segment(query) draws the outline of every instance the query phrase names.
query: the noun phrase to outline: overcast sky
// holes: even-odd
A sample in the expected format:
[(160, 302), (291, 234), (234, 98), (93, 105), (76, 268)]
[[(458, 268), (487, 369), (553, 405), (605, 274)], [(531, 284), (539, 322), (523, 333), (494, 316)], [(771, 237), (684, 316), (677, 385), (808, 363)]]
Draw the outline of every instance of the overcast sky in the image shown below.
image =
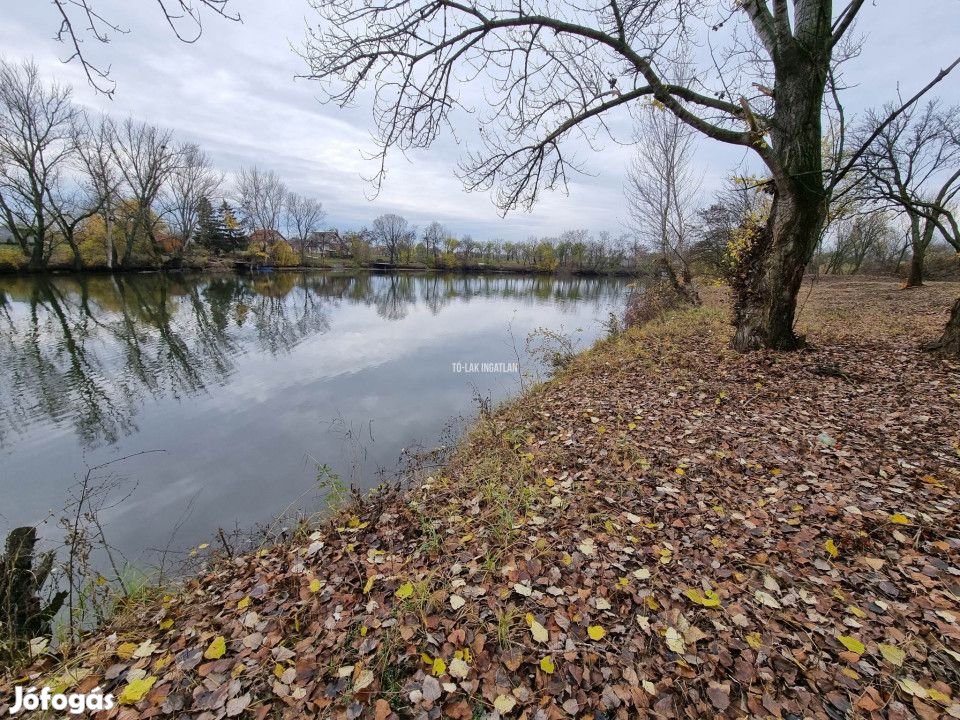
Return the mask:
[[(365, 225), (382, 212), (398, 212), (422, 227), (433, 219), (441, 221), (455, 234), (471, 233), (475, 239), (500, 238), (514, 240), (576, 228), (622, 232), (626, 221), (622, 185), (631, 149), (611, 143), (597, 153), (585, 145), (568, 147), (592, 174), (573, 178), (568, 193), (546, 193), (531, 213), (515, 212), (501, 220), (489, 194), (464, 192), (454, 171), (462, 150), (453, 138), (446, 137), (428, 150), (393, 156), (381, 195), (371, 201), (372, 186), (362, 178), (372, 175), (376, 167), (362, 156), (373, 149), (371, 112), (363, 103), (346, 111), (317, 103), (317, 88), (310, 81), (293, 79), (306, 68), (289, 46), (301, 40), (306, 20), (316, 17), (305, 0), (232, 0), (232, 7), (242, 15), (242, 25), (207, 17), (204, 36), (193, 45), (180, 44), (166, 27), (155, 0), (94, 0), (97, 11), (131, 29), (127, 35), (115, 35), (106, 47), (88, 40), (84, 49), (93, 61), (110, 65), (118, 88), (112, 101), (88, 88), (79, 65), (59, 62), (70, 53), (53, 39), (59, 20), (50, 0), (3, 0), (0, 21), (0, 51), (9, 59), (33, 57), (47, 76), (73, 85), (78, 103), (122, 117), (130, 116), (175, 130), (179, 138), (195, 141), (207, 150), (220, 168), (229, 173), (248, 163), (277, 171), (292, 188), (323, 200), (331, 226), (347, 229)], [(858, 29), (867, 38), (863, 53), (847, 67), (847, 80), (858, 84), (845, 95), (848, 112), (894, 99), (898, 85), (910, 95), (953, 59), (960, 48), (960, 0), (873, 0), (864, 7)], [(698, 154), (707, 194), (745, 157), (743, 152), (703, 140)], [(952, 103), (960, 102), (960, 70), (939, 86), (938, 95)], [(475, 130), (465, 126), (460, 136), (469, 140)]]

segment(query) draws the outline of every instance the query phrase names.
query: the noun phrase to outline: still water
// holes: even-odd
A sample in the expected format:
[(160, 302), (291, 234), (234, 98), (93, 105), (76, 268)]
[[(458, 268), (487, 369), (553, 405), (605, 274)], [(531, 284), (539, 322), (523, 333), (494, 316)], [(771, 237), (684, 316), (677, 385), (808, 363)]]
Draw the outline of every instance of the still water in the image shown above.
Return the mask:
[(91, 474), (110, 487), (100, 514), (108, 539), (129, 561), (147, 563), (160, 547), (186, 548), (211, 539), (218, 529), (251, 528), (292, 507), (318, 508), (317, 466), (326, 465), (346, 482), (369, 488), (398, 471), (407, 451), (449, 443), (460, 419), (476, 414), (478, 397), (496, 402), (519, 392), (520, 372), (472, 372), (479, 363), (519, 364), (521, 374), (542, 371), (527, 353), (525, 340), (538, 327), (571, 335), (583, 348), (601, 335), (610, 312), (620, 312), (625, 282), (617, 279), (387, 274), (280, 273), (250, 278), (228, 275), (139, 275), (50, 278), (0, 278), (0, 534), (17, 525), (37, 524), (50, 542), (63, 532), (56, 523), (71, 491), (89, 469), (146, 450), (160, 450), (112, 463)]

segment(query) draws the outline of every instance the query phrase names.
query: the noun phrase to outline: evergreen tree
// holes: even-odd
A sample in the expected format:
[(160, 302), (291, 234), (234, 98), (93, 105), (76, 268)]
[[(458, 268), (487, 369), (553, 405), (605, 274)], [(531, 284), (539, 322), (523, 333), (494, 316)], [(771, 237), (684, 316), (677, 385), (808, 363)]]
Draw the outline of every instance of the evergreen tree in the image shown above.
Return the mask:
[(218, 209), (214, 210), (208, 198), (204, 197), (198, 202), (198, 216), (199, 220), (198, 243), (220, 255), (244, 248), (247, 241), (237, 220), (235, 214), (225, 200)]
[(238, 220), (237, 215), (227, 202), (224, 200), (220, 209), (220, 219), (224, 234), (224, 239), (229, 251), (234, 251), (246, 248), (248, 243), (248, 239), (244, 233), (241, 222)]

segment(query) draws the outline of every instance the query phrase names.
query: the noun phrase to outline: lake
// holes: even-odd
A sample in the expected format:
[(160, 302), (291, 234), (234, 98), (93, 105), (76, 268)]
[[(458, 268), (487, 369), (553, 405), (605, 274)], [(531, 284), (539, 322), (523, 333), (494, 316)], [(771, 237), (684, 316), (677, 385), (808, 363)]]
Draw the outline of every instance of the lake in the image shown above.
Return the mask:
[(317, 466), (362, 489), (394, 477), (411, 452), (451, 443), (482, 400), (500, 401), (518, 393), (522, 375), (544, 373), (527, 351), (526, 338), (539, 327), (572, 336), (582, 349), (604, 334), (609, 312), (622, 312), (625, 279), (491, 275), (284, 273), (257, 276), (148, 274), (0, 278), (0, 534), (17, 525), (37, 524), (49, 543), (63, 537), (57, 518), (89, 467), (91, 471), (106, 537), (131, 562), (148, 563), (163, 548), (187, 548), (211, 540), (218, 529), (251, 528), (293, 508), (322, 508)]

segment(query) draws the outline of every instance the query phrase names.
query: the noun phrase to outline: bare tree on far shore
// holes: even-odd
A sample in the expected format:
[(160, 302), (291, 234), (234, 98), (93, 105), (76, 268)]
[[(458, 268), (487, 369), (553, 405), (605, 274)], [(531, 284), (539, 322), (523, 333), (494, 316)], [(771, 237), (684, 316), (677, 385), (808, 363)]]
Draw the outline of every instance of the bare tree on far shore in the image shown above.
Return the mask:
[(292, 240), (299, 252), (301, 265), (306, 265), (306, 255), (308, 242), (311, 235), (319, 230), (320, 224), (326, 216), (322, 203), (314, 198), (305, 196), (291, 191), (286, 196), (286, 210), (288, 230), (288, 239)]
[(415, 228), (409, 224), (407, 220), (401, 216), (391, 213), (378, 216), (372, 223), (372, 239), (374, 244), (386, 250), (390, 263), (395, 264), (400, 257), (402, 251), (409, 247), (416, 234)]
[(244, 221), (250, 233), (258, 231), (279, 231), (281, 219), (287, 194), (287, 187), (274, 171), (265, 171), (256, 166), (241, 168), (236, 180), (236, 191), (237, 199)]
[(201, 198), (209, 198), (216, 195), (223, 182), (224, 176), (222, 172), (215, 170), (208, 155), (196, 143), (184, 142), (177, 149), (177, 161), (168, 181), (163, 203), (168, 223), (172, 231), (182, 242), (181, 251), (186, 250), (194, 238), (199, 224), (199, 205)]
[(17, 63), (0, 60), (0, 209), (2, 220), (28, 260), (28, 266), (32, 271), (44, 268), (60, 238), (50, 205), (63, 199), (62, 183), (72, 164), (75, 150), (74, 127), (78, 113), (71, 101), (71, 88), (44, 82), (35, 63), (31, 61)]
[(156, 230), (160, 217), (157, 205), (162, 190), (176, 168), (179, 161), (177, 150), (172, 145), (172, 132), (129, 118), (116, 126), (113, 136), (112, 153), (123, 180), (121, 193), (125, 204), (121, 226), (124, 242), (121, 265), (128, 268), (133, 258), (136, 240), (145, 238), (150, 242), (150, 252), (156, 252), (158, 245)]

